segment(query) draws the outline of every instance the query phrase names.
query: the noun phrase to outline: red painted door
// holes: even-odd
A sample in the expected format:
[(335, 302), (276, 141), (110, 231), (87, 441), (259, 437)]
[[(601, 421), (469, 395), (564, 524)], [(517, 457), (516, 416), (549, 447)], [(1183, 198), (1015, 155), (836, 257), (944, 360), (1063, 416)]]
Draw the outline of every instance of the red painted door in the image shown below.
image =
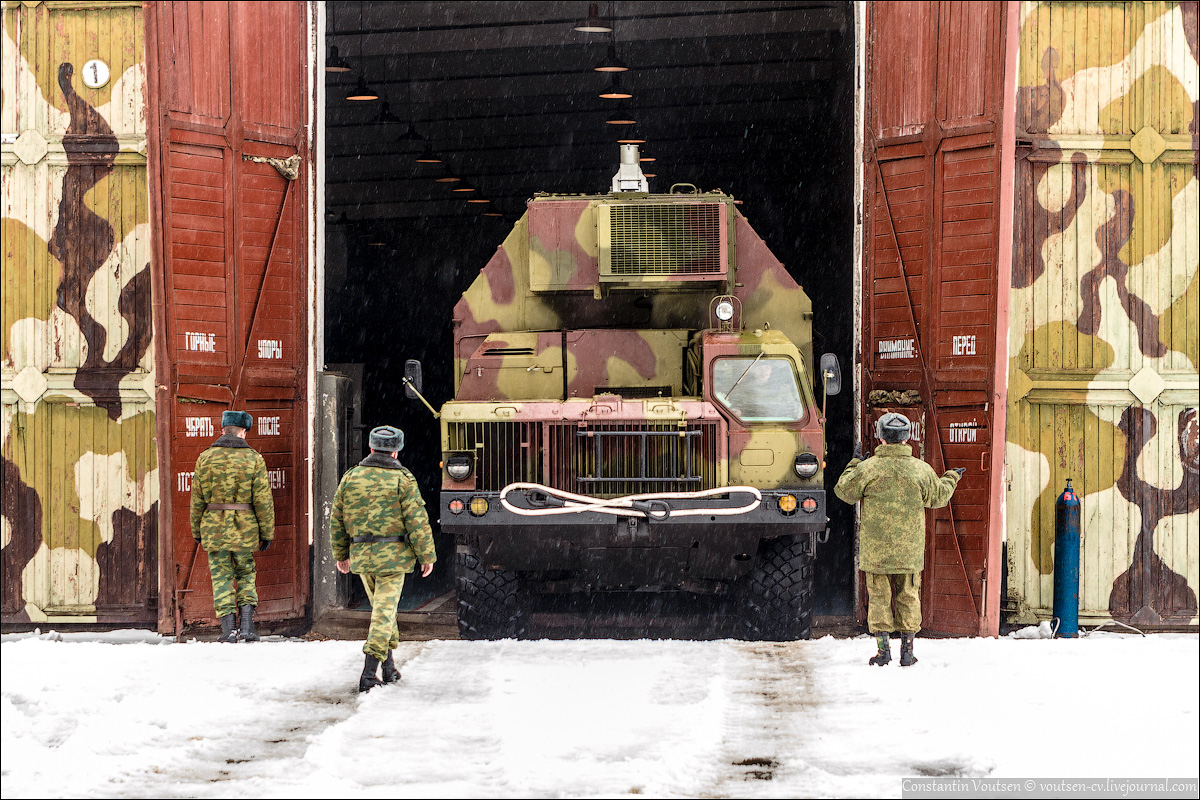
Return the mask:
[(163, 553), (165, 592), (178, 606), (165, 609), (159, 626), (214, 623), (211, 586), (205, 554), (196, 556), (189, 523), (190, 480), (196, 459), (219, 432), (221, 412), (230, 408), (247, 409), (257, 421), (246, 439), (267, 460), (276, 512), (276, 539), (269, 552), (257, 555), (259, 604), (257, 616), (263, 621), (303, 618), (309, 598), (307, 426), (308, 307), (306, 277), (308, 243), (307, 12), (302, 2), (213, 3), (169, 2), (148, 6), (147, 27), (151, 92), (155, 219), (161, 284), (159, 384), (170, 417), (159, 428), (171, 447), (160, 446), (169, 532)]
[(998, 592), (1002, 565), (996, 555), (1001, 530), (989, 530), (991, 448), (1004, 446), (1003, 432), (993, 426), (1000, 182), (1000, 145), (1006, 4), (998, 2), (899, 2), (868, 4), (865, 182), (866, 238), (864, 295), (864, 423), (871, 423), (885, 410), (899, 411), (924, 424), (918, 453), (938, 471), (961, 466), (967, 469), (949, 508), (929, 513), (922, 598), (926, 629), (978, 635), (994, 631), (997, 620), (988, 618), (987, 594)]

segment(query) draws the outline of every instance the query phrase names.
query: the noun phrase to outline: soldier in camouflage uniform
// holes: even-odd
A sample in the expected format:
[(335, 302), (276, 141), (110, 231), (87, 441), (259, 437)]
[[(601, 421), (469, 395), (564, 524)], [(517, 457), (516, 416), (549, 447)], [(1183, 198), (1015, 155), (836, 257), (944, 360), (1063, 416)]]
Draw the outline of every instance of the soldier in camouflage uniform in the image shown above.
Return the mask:
[(838, 481), (834, 490), (838, 497), (851, 504), (861, 501), (859, 568), (866, 574), (868, 595), (868, 628), (877, 638), (877, 654), (868, 661), (873, 665), (884, 665), (891, 661), (889, 634), (896, 629), (901, 633), (901, 666), (914, 665), (913, 639), (921, 624), (920, 579), (924, 564), (925, 508), (938, 508), (947, 505), (965, 469), (948, 470), (939, 478), (929, 465), (912, 455), (912, 446), (906, 443), (911, 434), (911, 422), (901, 414), (887, 413), (876, 423), (876, 436), (883, 441), (873, 456), (864, 459), (859, 448)]
[[(208, 554), (216, 614), (221, 624), (220, 642), (259, 641), (253, 622), (253, 614), (258, 602), (255, 580), (254, 548), (266, 551), (274, 537), (274, 507), (265, 460), (245, 442), (246, 431), (254, 424), (251, 415), (243, 411), (226, 411), (221, 415), (222, 433), (198, 458), (192, 482), (190, 516), (192, 535)], [(235, 629), (237, 609), (241, 611), (241, 630)]]
[[(420, 562), (422, 578), (429, 576), (436, 558), (433, 539), (424, 503), (415, 478), (396, 458), (403, 445), (403, 432), (396, 428), (381, 425), (370, 432), (369, 439), (371, 454), (344, 475), (335, 494), (331, 525), (332, 552), (340, 572), (359, 574), (372, 605), (370, 627), (364, 648), (364, 668), (359, 681), (359, 692), (399, 680), (392, 653), (399, 641), (396, 614), (405, 576)], [(382, 663), (382, 680), (375, 676)]]

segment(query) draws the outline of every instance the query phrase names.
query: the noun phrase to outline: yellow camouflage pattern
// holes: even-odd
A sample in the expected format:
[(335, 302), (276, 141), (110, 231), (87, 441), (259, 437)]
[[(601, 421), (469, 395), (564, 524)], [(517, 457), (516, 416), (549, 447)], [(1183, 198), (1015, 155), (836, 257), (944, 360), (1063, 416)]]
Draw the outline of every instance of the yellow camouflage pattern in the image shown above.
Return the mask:
[(926, 508), (940, 508), (947, 505), (959, 481), (959, 474), (949, 470), (939, 478), (930, 465), (912, 456), (912, 446), (908, 444), (880, 444), (872, 456), (864, 460), (852, 459), (839, 478), (834, 490), (839, 499), (851, 504), (861, 501), (859, 543), (859, 568), (866, 573), (919, 573), (924, 567)]
[(1014, 254), (1009, 305), (1006, 483), (1008, 596), (1002, 599), (1011, 620), (1028, 623), (1052, 615), (1055, 501), (1070, 478), (1082, 501), (1083, 545), (1080, 566), (1080, 620), (1095, 623), (1112, 618), (1148, 625), (1195, 623), (1197, 612), (1200, 493), (1197, 428), (1200, 309), (1200, 185), (1197, 160), (1200, 99), (1196, 3), (1127, 3), (1025, 2), (1020, 4)]
[[(191, 487), (190, 518), (192, 535), (207, 552), (256, 549), (262, 541), (272, 541), (274, 537), (275, 515), (268, 474), (264, 458), (237, 436), (223, 435), (198, 457)], [(209, 503), (224, 504), (250, 504), (253, 510), (205, 510)]]

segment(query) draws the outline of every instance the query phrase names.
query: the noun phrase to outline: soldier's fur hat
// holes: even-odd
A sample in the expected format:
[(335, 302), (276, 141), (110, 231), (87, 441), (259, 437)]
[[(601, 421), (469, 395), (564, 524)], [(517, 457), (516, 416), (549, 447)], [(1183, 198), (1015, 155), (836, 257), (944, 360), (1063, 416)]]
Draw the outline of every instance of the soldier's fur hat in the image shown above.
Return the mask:
[(402, 451), (404, 444), (404, 434), (400, 429), (385, 425), (374, 428), (369, 435), (369, 447), (373, 450), (388, 453)]
[(875, 430), (877, 437), (887, 443), (897, 444), (905, 442), (910, 438), (912, 429), (910, 420), (903, 415), (893, 412), (885, 413), (876, 423)]
[(221, 422), (221, 427), (234, 426), (249, 430), (253, 425), (253, 418), (247, 411), (241, 411), (227, 410), (222, 413)]

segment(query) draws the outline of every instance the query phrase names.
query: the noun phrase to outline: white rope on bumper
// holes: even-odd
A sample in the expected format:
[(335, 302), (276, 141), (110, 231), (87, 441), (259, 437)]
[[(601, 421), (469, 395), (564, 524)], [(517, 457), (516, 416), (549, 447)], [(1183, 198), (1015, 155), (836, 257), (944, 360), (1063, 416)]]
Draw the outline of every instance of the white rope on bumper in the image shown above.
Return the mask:
[[(660, 520), (673, 516), (728, 516), (744, 514), (754, 510), (761, 504), (762, 496), (758, 488), (747, 486), (735, 486), (716, 488), (692, 492), (671, 492), (640, 494), (608, 499), (597, 498), (573, 493), (531, 482), (515, 482), (505, 487), (500, 494), (500, 501), (503, 507), (513, 513), (525, 516), (544, 516), (590, 512), (604, 513), (616, 516), (641, 517)], [(684, 509), (672, 509), (664, 502), (668, 500), (686, 500), (699, 499), (742, 491), (754, 496), (750, 504), (734, 508)], [(519, 490), (529, 490), (541, 492), (563, 502), (563, 506), (528, 509), (516, 507), (507, 500), (507, 493)], [(649, 504), (660, 503), (663, 510), (659, 513), (653, 509), (639, 509), (634, 507), (634, 503)]]

